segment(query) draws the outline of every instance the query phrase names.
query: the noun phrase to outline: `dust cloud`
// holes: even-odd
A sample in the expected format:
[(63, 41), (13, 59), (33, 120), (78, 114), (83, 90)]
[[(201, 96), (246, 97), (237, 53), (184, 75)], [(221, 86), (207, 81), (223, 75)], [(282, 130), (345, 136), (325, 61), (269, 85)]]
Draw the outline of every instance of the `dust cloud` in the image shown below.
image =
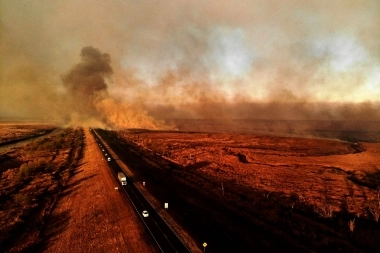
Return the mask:
[(20, 1), (2, 0), (0, 11), (0, 118), (33, 118), (75, 124), (117, 128), (148, 128), (153, 129), (172, 128), (173, 119), (208, 119), (229, 120), (237, 119), (355, 121), (359, 127), (362, 121), (380, 121), (380, 2), (376, 0), (319, 1), (282, 0), (258, 1), (254, 0), (230, 1), (187, 1), (169, 0), (158, 4), (153, 0), (108, 2), (103, 0), (81, 1)]

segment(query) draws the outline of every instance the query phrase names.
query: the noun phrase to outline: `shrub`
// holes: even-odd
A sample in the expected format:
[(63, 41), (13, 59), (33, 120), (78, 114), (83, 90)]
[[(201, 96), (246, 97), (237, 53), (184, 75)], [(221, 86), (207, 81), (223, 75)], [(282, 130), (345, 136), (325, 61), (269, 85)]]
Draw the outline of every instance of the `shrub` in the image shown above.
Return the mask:
[(46, 165), (44, 169), (45, 172), (53, 172), (55, 170), (55, 166), (53, 164), (50, 163), (46, 164)]
[(19, 181), (24, 181), (24, 182), (28, 180), (32, 174), (49, 166), (49, 169), (51, 169), (52, 164), (48, 164), (48, 163), (45, 159), (41, 159), (34, 162), (25, 163), (21, 165), (15, 177), (16, 180)]
[(18, 181), (22, 181), (24, 182), (28, 180), (29, 179), (33, 169), (34, 168), (30, 165), (25, 163), (21, 165), (15, 177), (16, 180)]
[(32, 199), (34, 199), (30, 196), (26, 194), (20, 193), (18, 194), (14, 197), (14, 199), (16, 204), (23, 207), (28, 206), (30, 206), (32, 203)]

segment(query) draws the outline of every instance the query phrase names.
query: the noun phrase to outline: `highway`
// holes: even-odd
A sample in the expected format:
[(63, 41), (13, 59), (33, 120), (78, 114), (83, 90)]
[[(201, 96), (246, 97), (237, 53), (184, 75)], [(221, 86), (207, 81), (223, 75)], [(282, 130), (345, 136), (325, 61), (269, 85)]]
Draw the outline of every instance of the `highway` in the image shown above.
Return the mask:
[[(169, 253), (170, 252), (190, 252), (190, 250), (186, 247), (178, 236), (162, 218), (151, 205), (147, 199), (144, 196), (131, 181), (127, 176), (127, 185), (123, 185), (122, 186), (120, 182), (119, 188), (123, 190), (130, 200), (135, 210), (149, 232), (161, 252)], [(117, 178), (117, 172), (123, 172), (127, 175), (120, 167), (113, 157), (111, 155), (109, 151), (105, 146), (103, 142), (95, 131), (96, 130), (91, 129), (91, 132), (94, 136), (107, 162), (115, 177)], [(143, 217), (142, 213), (144, 210), (148, 210), (149, 216), (147, 217)], [(110, 156), (111, 160), (107, 161)]]

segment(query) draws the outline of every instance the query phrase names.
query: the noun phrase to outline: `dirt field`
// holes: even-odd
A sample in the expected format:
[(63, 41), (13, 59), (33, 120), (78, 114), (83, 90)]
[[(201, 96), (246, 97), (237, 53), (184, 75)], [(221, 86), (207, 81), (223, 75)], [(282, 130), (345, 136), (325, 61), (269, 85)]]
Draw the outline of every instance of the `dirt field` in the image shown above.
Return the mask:
[(155, 246), (129, 202), (127, 198), (120, 192), (113, 190), (117, 183), (107, 166), (106, 161), (102, 159), (101, 153), (94, 139), (87, 129), (85, 131), (85, 148), (84, 157), (74, 176), (70, 180), (51, 216), (44, 231), (43, 237), (47, 240), (43, 248), (43, 252), (79, 252), (84, 253), (89, 252), (134, 252), (139, 253), (152, 252), (156, 252)]

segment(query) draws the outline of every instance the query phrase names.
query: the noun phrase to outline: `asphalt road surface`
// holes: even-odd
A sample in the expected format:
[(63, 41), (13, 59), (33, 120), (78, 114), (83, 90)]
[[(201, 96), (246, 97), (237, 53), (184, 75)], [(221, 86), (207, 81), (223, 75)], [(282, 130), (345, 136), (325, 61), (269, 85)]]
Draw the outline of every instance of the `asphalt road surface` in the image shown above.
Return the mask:
[[(178, 236), (169, 226), (156, 211), (146, 199), (143, 195), (135, 186), (131, 181), (131, 180), (127, 178), (127, 185), (120, 185), (120, 189), (122, 189), (127, 195), (136, 211), (149, 232), (156, 243), (161, 252), (190, 252), (190, 250), (186, 247)], [(109, 151), (94, 130), (90, 131), (95, 135), (95, 138), (106, 160), (109, 158), (111, 159), (108, 163), (109, 166), (116, 178), (118, 172), (123, 172), (123, 171), (112, 156)], [(148, 217), (144, 217), (141, 213), (145, 210), (148, 211), (149, 215)]]

